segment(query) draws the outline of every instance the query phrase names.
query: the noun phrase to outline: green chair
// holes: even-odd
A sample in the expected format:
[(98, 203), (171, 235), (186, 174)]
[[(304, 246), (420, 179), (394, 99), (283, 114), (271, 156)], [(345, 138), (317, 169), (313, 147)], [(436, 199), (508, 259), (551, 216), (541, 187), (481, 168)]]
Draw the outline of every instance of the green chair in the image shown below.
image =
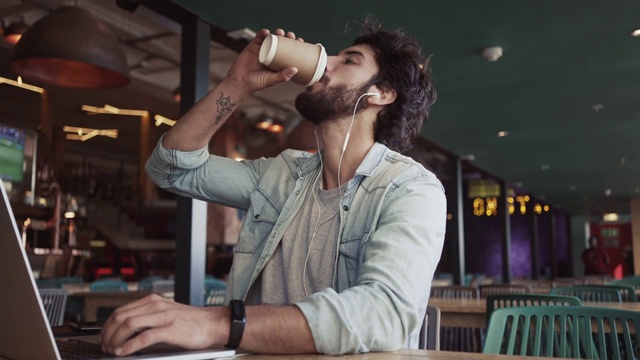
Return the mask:
[(636, 329), (640, 330), (640, 312), (617, 309), (580, 306), (530, 306), (496, 309), (492, 314), (483, 352), (487, 354), (499, 354), (544, 357), (600, 359), (612, 359), (617, 360), (638, 358), (640, 354), (637, 345), (640, 341), (640, 337)]
[(473, 287), (454, 285), (447, 286), (432, 286), (431, 291), (430, 298), (445, 298), (468, 299), (479, 299), (479, 293), (477, 288)]
[(550, 290), (549, 294), (557, 295), (577, 296), (582, 302), (622, 302), (622, 297), (620, 292), (618, 289), (611, 287), (609, 288), (600, 286), (582, 285), (577, 286), (560, 288), (555, 288)]
[(441, 311), (437, 306), (428, 305), (419, 337), (419, 349), (428, 350), (440, 350), (440, 325)]
[(224, 304), (224, 300), (227, 286), (225, 282), (219, 279), (211, 278), (206, 278), (205, 281), (205, 297), (204, 301), (206, 306), (220, 306)]
[(46, 289), (39, 289), (39, 293), (49, 321), (50, 326), (60, 326), (63, 324), (65, 309), (67, 301), (67, 292), (63, 289), (44, 288)]
[(138, 291), (152, 291), (153, 289), (153, 282), (159, 280), (164, 280), (164, 276), (154, 275), (152, 276), (145, 277), (141, 279), (140, 280), (138, 284)]
[(495, 309), (502, 308), (533, 306), (582, 306), (581, 300), (578, 297), (561, 295), (539, 294), (497, 294), (495, 295), (489, 295), (486, 300), (487, 327), (492, 313)]
[(589, 285), (587, 286), (594, 287), (616, 288), (620, 293), (623, 302), (638, 302), (638, 298), (633, 287), (623, 285), (607, 284), (605, 285)]
[[(450, 327), (440, 326), (440, 350), (468, 352), (481, 352), (484, 337), (483, 328), (461, 327)], [(431, 288), (431, 298), (458, 299), (479, 299), (479, 290), (475, 287), (451, 285), (452, 286), (440, 286)]]
[(615, 285), (628, 286), (633, 288), (636, 290), (640, 290), (640, 276), (630, 276), (624, 278), (615, 280), (608, 283), (606, 284), (609, 285)]
[(486, 298), (490, 295), (503, 294), (523, 294), (532, 293), (532, 289), (531, 285), (527, 284), (485, 284), (483, 285), (479, 285), (478, 287), (480, 295), (480, 298)]
[(128, 292), (128, 288), (127, 284), (123, 281), (119, 280), (99, 280), (90, 284), (90, 292)]
[(58, 278), (40, 278), (35, 280), (37, 285), (38, 289), (52, 289), (61, 288), (62, 284), (60, 282)]

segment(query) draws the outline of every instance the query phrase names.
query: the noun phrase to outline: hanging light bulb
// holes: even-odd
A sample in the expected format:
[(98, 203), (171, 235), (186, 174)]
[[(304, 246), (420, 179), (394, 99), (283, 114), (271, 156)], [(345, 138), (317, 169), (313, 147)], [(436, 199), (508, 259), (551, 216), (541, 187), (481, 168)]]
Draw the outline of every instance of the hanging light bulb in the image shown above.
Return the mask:
[(24, 21), (23, 17), (21, 15), (8, 25), (4, 30), (4, 38), (6, 42), (16, 45), (20, 40), (25, 32), (30, 28)]
[(32, 25), (14, 49), (11, 61), (11, 69), (25, 78), (58, 87), (90, 89), (126, 86), (129, 82), (127, 59), (118, 41), (108, 27), (92, 14), (85, 10), (77, 7), (61, 7)]

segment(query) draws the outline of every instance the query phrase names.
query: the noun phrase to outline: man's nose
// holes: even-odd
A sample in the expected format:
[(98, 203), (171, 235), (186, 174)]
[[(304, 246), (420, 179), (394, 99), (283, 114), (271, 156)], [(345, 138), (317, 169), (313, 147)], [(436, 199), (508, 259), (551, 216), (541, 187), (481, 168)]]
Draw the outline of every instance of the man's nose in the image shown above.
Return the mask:
[(327, 62), (325, 70), (325, 74), (327, 72), (331, 72), (335, 66), (335, 65), (339, 63), (340, 60), (338, 56), (328, 56), (327, 58)]

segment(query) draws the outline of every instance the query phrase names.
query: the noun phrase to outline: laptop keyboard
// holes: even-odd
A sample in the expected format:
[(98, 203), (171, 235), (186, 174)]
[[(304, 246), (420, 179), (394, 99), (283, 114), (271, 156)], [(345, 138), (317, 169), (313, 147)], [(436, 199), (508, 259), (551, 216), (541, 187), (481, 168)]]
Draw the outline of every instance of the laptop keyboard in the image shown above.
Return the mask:
[(91, 359), (114, 358), (117, 356), (102, 352), (100, 344), (87, 342), (79, 340), (72, 339), (65, 341), (58, 341), (57, 345), (60, 355), (63, 360), (86, 360)]

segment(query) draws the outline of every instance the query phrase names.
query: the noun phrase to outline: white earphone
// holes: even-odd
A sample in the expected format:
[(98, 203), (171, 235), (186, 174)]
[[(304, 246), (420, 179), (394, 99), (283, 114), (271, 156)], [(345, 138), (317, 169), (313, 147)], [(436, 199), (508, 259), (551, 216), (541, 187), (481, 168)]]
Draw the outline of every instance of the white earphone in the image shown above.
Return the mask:
[(348, 131), (346, 135), (345, 140), (343, 144), (342, 150), (345, 151), (349, 140), (351, 128), (352, 128), (355, 117), (356, 110), (359, 103), (363, 96), (371, 96), (380, 97), (381, 95), (380, 93), (376, 92), (371, 92), (369, 93), (365, 93), (361, 95), (358, 99), (354, 108), (354, 110), (351, 123)]

